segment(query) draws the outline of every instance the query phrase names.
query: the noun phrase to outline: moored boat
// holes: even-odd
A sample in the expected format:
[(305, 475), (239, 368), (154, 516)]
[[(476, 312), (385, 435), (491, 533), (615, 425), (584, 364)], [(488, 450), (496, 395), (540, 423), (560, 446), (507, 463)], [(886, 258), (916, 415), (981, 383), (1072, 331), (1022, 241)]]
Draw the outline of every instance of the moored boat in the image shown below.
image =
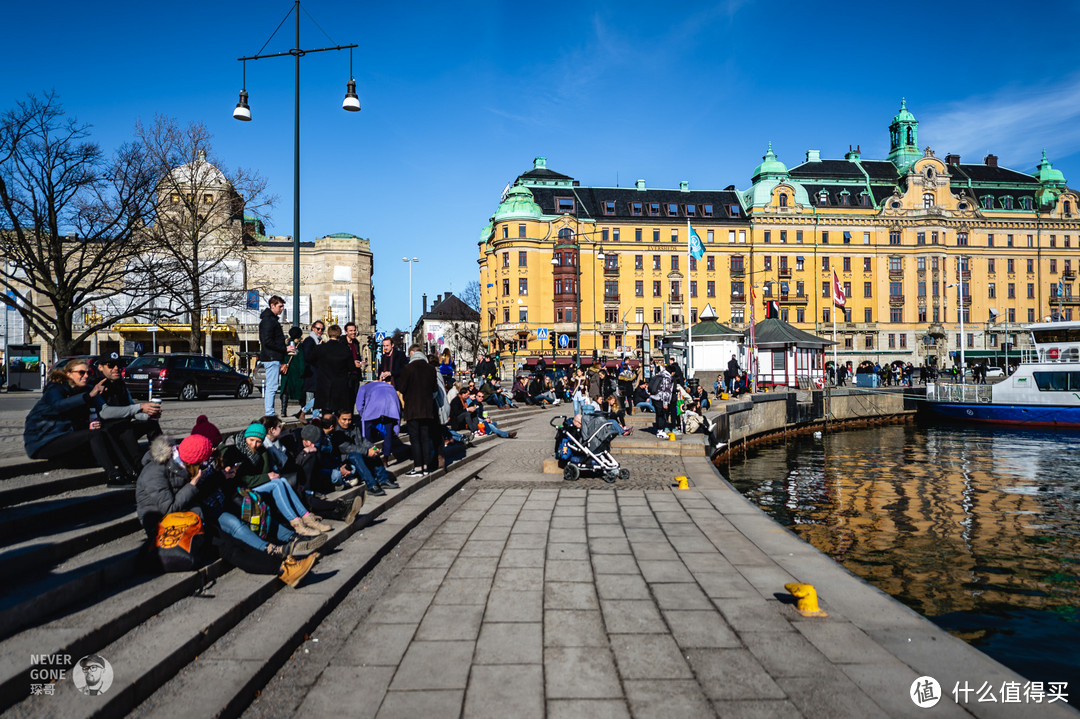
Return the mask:
[(1026, 326), (1032, 344), (1021, 351), (1020, 362), (1013, 373), (997, 383), (990, 385), (956, 384), (935, 382), (928, 384), (924, 408), (936, 415), (956, 421), (1064, 428), (1080, 428), (1080, 321), (1039, 323)]

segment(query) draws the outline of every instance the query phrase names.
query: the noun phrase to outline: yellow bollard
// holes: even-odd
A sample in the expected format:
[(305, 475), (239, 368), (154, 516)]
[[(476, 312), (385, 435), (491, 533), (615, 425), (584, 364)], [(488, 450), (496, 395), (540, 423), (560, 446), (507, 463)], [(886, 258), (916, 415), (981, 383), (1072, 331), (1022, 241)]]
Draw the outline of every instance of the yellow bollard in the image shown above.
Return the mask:
[(789, 583), (784, 585), (786, 589), (798, 600), (796, 606), (797, 610), (805, 617), (826, 617), (829, 615), (825, 611), (821, 610), (818, 604), (816, 589), (812, 585), (803, 583)]
[(688, 476), (677, 476), (675, 478), (677, 485), (678, 489), (683, 490), (689, 490)]
[(668, 437), (668, 441), (672, 441), (672, 442), (676, 441), (676, 436), (673, 432), (669, 432)]

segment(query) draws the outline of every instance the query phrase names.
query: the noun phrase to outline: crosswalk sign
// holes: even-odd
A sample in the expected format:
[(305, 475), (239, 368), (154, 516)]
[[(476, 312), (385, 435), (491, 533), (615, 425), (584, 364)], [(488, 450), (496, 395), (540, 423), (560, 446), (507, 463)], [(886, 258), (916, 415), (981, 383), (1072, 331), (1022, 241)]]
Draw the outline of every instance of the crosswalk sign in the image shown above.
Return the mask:
[(547, 340), (549, 336), (548, 330), (545, 328), (538, 328), (537, 331), (537, 340)]
[(376, 341), (381, 343), (386, 337), (386, 333), (384, 332), (378, 332), (375, 337)]

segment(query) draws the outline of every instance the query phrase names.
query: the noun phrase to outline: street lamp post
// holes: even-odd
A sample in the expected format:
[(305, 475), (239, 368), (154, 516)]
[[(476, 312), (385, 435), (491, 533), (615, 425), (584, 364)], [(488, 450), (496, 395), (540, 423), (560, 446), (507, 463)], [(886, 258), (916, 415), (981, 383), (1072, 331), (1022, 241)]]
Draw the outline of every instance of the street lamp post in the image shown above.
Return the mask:
[(407, 325), (410, 337), (413, 339), (411, 343), (416, 341), (412, 331), (412, 271), (413, 263), (419, 263), (419, 257), (408, 258), (403, 256), (402, 261), (407, 263), (409, 270), (409, 292), (408, 299), (409, 315)]
[(347, 92), (343, 104), (343, 109), (350, 112), (355, 112), (361, 109), (355, 90), (355, 80), (352, 75), (351, 50), (359, 45), (353, 44), (305, 50), (300, 48), (300, 0), (295, 0), (294, 7), (290, 10), (295, 16), (295, 46), (287, 52), (256, 55), (238, 58), (245, 65), (244, 86), (240, 93), (239, 101), (233, 112), (233, 118), (242, 121), (251, 121), (251, 115), (246, 88), (246, 61), (275, 57), (292, 56), (295, 61), (294, 110), (293, 214), (293, 278), (292, 289), (293, 293), (292, 324), (297, 327), (300, 322), (300, 59), (306, 54), (325, 51), (350, 49), (350, 78), (347, 84)]

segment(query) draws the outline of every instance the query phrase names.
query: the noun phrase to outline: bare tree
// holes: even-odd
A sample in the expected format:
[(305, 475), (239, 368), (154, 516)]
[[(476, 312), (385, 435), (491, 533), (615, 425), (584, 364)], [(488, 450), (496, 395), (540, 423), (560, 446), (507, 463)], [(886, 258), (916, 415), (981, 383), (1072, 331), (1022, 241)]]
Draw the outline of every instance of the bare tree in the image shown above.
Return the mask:
[[(96, 144), (88, 141), (89, 126), (68, 118), (56, 94), (31, 95), (0, 117), (0, 248), (6, 260), (0, 268), (0, 283), (5, 291), (0, 301), (19, 310), (31, 331), (45, 339), (58, 356), (70, 355), (75, 346), (99, 330), (125, 318), (136, 316), (149, 300), (148, 293), (131, 294), (123, 282), (129, 261), (143, 253), (147, 239), (141, 231), (152, 200), (156, 178), (144, 152), (138, 145), (124, 145), (109, 159)], [(76, 331), (74, 320), (79, 310), (93, 303), (106, 309), (104, 320)]]
[(465, 304), (479, 313), (481, 310), (481, 290), (479, 281), (474, 280), (467, 283), (460, 297)]
[(211, 135), (204, 125), (196, 122), (182, 128), (173, 119), (158, 116), (150, 127), (137, 126), (136, 135), (150, 157), (159, 178), (152, 220), (147, 230), (154, 242), (154, 252), (142, 258), (142, 264), (135, 276), (152, 286), (157, 297), (154, 305), (165, 314), (186, 314), (190, 324), (189, 348), (198, 352), (203, 344), (204, 311), (240, 310), (243, 306), (245, 228), (253, 228), (262, 214), (274, 201), (266, 195), (267, 182), (255, 173), (239, 168), (226, 173), (211, 158)]

